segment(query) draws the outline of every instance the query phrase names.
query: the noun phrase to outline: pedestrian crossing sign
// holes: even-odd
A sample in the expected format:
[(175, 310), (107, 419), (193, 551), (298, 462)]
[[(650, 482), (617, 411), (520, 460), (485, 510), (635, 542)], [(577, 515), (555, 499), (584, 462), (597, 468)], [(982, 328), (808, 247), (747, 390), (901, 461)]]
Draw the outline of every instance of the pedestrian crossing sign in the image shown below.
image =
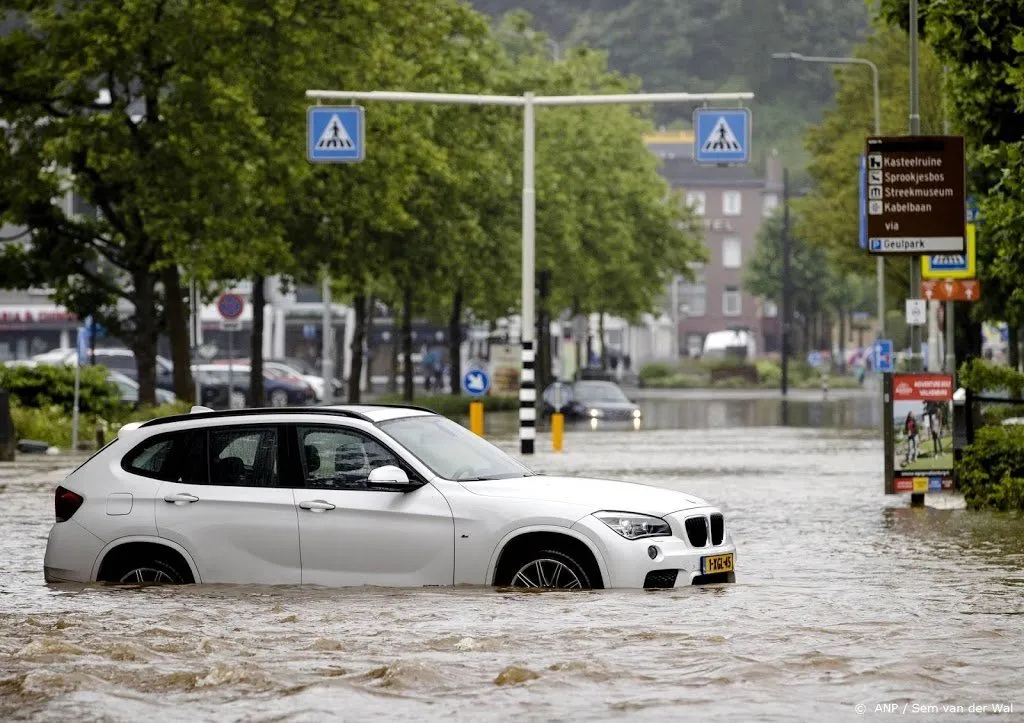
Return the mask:
[(694, 114), (694, 161), (699, 164), (716, 165), (743, 165), (748, 163), (750, 158), (751, 117), (750, 110), (746, 108), (697, 108)]
[(357, 106), (315, 106), (309, 108), (307, 114), (307, 157), (310, 162), (331, 163), (358, 162), (365, 158), (364, 108)]

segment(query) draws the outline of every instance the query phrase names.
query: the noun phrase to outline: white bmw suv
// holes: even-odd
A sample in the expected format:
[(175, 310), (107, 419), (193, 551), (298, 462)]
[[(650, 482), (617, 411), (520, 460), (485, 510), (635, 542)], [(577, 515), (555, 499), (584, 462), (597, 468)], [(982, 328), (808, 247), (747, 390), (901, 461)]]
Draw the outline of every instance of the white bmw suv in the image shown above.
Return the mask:
[(125, 425), (115, 440), (74, 471), (55, 490), (55, 515), (45, 554), (44, 571), (46, 581), (418, 586), (465, 584), (555, 588), (660, 588), (734, 581), (735, 549), (721, 511), (681, 492), (633, 483), (539, 475), (450, 419), (416, 407), (355, 406), (261, 409), (214, 412), (197, 406), (192, 413)]

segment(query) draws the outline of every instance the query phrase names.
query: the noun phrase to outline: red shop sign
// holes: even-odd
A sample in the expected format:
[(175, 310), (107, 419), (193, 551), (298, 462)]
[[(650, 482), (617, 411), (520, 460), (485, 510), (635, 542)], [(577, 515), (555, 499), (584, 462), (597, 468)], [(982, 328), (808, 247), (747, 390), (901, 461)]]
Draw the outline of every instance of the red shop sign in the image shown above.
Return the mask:
[(944, 374), (893, 374), (893, 401), (951, 401), (953, 394), (953, 376)]

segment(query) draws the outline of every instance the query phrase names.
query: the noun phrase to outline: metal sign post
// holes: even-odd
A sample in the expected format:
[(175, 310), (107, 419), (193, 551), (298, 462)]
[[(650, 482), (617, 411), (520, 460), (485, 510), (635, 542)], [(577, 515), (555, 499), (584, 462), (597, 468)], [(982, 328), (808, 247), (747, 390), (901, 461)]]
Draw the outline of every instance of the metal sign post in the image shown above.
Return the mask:
[(228, 341), (228, 409), (234, 409), (234, 388), (233, 357), (234, 353), (233, 334), (241, 325), (239, 320), (244, 310), (245, 301), (238, 293), (225, 293), (217, 300), (217, 308), (222, 317), (221, 328), (227, 331)]
[[(520, 453), (533, 455), (536, 430), (535, 352), (534, 348), (535, 326), (534, 309), (535, 275), (535, 108), (539, 106), (589, 106), (593, 105), (736, 102), (754, 99), (752, 92), (710, 93), (649, 93), (559, 96), (539, 96), (529, 93), (519, 96), (404, 92), (398, 91), (352, 91), (306, 90), (306, 98), (317, 100), (352, 101), (356, 100), (488, 106), (523, 107), (524, 128), (523, 139), (522, 237), (522, 290), (520, 404)], [(311, 139), (315, 131), (308, 133)]]

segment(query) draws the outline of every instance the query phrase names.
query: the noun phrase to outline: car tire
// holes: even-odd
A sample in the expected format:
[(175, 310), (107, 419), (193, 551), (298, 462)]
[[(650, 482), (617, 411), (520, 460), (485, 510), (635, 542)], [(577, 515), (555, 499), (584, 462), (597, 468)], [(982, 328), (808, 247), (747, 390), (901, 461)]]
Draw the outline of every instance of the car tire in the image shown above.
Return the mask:
[(283, 389), (273, 389), (269, 395), (269, 402), (272, 407), (283, 407), (287, 406), (289, 401), (287, 392)]
[(185, 584), (191, 581), (191, 574), (179, 570), (176, 564), (167, 559), (156, 557), (147, 560), (138, 558), (125, 561), (114, 568), (109, 574), (106, 581), (118, 584)]
[(562, 589), (592, 589), (592, 584), (584, 567), (571, 555), (559, 550), (546, 549), (532, 551), (519, 555), (509, 564), (504, 565), (497, 585), (507, 587)]

